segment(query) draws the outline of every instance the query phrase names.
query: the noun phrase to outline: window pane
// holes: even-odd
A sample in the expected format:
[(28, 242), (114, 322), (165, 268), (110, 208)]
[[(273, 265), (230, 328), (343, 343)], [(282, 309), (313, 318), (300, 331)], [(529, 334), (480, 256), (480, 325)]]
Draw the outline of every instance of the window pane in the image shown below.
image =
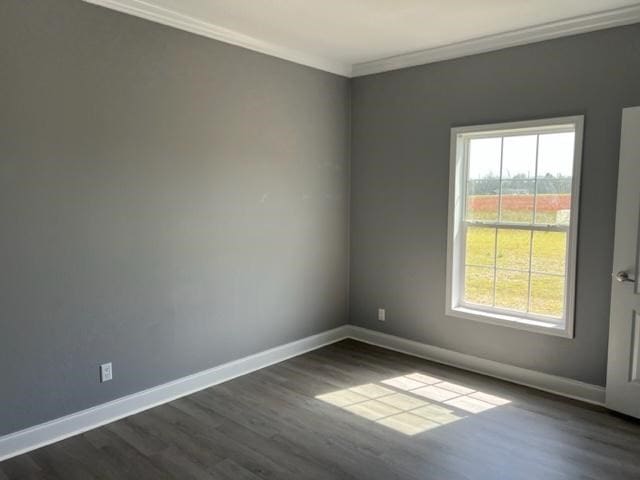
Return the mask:
[(566, 246), (567, 236), (566, 232), (543, 232), (537, 231), (533, 233), (532, 257), (531, 266), (532, 271), (542, 273), (549, 273), (564, 274), (566, 262)]
[(529, 266), (531, 232), (527, 231), (507, 229), (498, 229), (497, 238), (497, 252), (496, 263), (499, 268), (529, 271)]
[(467, 197), (466, 220), (494, 221), (498, 221), (498, 205), (499, 179), (489, 179), (487, 180), (469, 180), (467, 187)]
[(504, 180), (502, 183), (502, 193), (500, 201), (500, 221), (511, 223), (523, 223), (528, 224), (532, 223), (533, 217), (533, 212), (535, 180), (517, 180)]
[(541, 134), (539, 140), (538, 165), (537, 178), (543, 178), (550, 176), (556, 178), (564, 178), (572, 176), (575, 132), (567, 132), (565, 133), (557, 133)]
[(468, 265), (481, 265), (494, 266), (496, 228), (472, 227), (471, 225), (467, 230), (465, 257), (465, 263)]
[(545, 179), (538, 179), (536, 202), (536, 207), (535, 224), (564, 225), (568, 226), (570, 222), (571, 196), (571, 178), (557, 179), (543, 178)]
[(530, 311), (533, 313), (551, 316), (557, 318), (561, 318), (563, 314), (564, 304), (564, 290), (565, 276), (557, 276), (537, 274), (531, 274), (531, 290)]
[(487, 138), (485, 139), (470, 139), (469, 144), (469, 163), (468, 170), (466, 216), (467, 220), (485, 220), (494, 221), (498, 219), (498, 195), (500, 184), (499, 178), (500, 174), (501, 138)]
[(528, 300), (529, 276), (527, 272), (517, 272), (498, 270), (496, 272), (496, 282), (495, 305), (496, 307), (525, 312), (527, 309)]
[(541, 224), (555, 224), (568, 225), (570, 216), (574, 145), (575, 135), (573, 132), (540, 135), (537, 176), (536, 223)]
[(504, 138), (502, 169), (502, 179), (532, 179), (535, 177), (536, 165), (536, 151), (537, 135), (528, 135), (526, 136), (512, 136)]
[(469, 140), (469, 163), (468, 178), (473, 179), (497, 178), (500, 174), (501, 142), (501, 137), (494, 138), (482, 138)]
[(493, 302), (494, 272), (492, 268), (486, 267), (477, 267), (467, 266), (465, 269), (465, 279), (464, 298), (465, 302), (470, 303), (491, 306)]

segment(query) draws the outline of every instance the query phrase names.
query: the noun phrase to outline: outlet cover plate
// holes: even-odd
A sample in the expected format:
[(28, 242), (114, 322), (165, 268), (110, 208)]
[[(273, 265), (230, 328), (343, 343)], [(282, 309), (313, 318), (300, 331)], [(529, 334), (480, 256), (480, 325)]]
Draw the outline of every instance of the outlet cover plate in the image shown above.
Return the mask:
[(103, 364), (100, 367), (100, 379), (101, 383), (103, 383), (112, 380), (113, 377), (112, 364), (111, 362)]

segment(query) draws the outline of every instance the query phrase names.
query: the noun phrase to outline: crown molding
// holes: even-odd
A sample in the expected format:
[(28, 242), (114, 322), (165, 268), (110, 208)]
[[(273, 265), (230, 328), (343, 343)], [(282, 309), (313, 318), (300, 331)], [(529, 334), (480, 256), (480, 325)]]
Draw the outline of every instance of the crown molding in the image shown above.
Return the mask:
[(640, 22), (640, 4), (627, 7), (619, 8), (548, 23), (540, 25), (477, 38), (442, 46), (357, 64), (353, 65), (352, 77), (356, 77), (451, 59), (508, 48), (551, 39), (636, 23)]
[(356, 77), (420, 65), (487, 52), (598, 30), (631, 24), (640, 22), (640, 4), (584, 15), (531, 27), (500, 33), (381, 59), (352, 65), (332, 59), (325, 58), (277, 45), (162, 7), (157, 6), (142, 0), (83, 0), (83, 1), (142, 18), (223, 42), (346, 77)]
[(82, 0), (88, 3), (93, 4), (142, 18), (226, 43), (321, 70), (347, 77), (351, 77), (351, 65), (342, 62), (320, 57), (266, 42), (261, 40), (184, 14), (140, 0)]

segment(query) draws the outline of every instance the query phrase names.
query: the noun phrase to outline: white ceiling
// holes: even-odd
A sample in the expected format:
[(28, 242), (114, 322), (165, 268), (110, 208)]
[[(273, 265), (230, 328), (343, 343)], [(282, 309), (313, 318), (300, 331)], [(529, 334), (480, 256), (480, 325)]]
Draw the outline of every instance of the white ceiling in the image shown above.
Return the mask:
[[(406, 55), (416, 52), (449, 53), (435, 56), (435, 60), (472, 53), (476, 50), (483, 51), (559, 36), (640, 21), (640, 2), (634, 0), (312, 0), (86, 0), (102, 5), (232, 43), (349, 76), (354, 65), (365, 73), (396, 68), (405, 64), (414, 64), (422, 58), (428, 62), (433, 55)], [(372, 65), (390, 57), (409, 57), (414, 62), (392, 60), (381, 65)]]

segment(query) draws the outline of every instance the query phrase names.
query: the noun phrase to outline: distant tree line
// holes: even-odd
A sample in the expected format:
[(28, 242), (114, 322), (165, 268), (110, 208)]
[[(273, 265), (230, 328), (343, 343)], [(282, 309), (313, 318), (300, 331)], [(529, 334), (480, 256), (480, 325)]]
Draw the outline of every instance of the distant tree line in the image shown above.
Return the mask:
[[(537, 186), (538, 194), (567, 194), (571, 193), (572, 181), (572, 177), (560, 175), (555, 176), (549, 173), (544, 176), (537, 179)], [(518, 174), (510, 178), (502, 180), (502, 194), (533, 194), (536, 183), (534, 179), (528, 177), (524, 174)], [(494, 174), (490, 174), (480, 179), (474, 179), (469, 181), (469, 195), (495, 195), (500, 193), (500, 177)]]

